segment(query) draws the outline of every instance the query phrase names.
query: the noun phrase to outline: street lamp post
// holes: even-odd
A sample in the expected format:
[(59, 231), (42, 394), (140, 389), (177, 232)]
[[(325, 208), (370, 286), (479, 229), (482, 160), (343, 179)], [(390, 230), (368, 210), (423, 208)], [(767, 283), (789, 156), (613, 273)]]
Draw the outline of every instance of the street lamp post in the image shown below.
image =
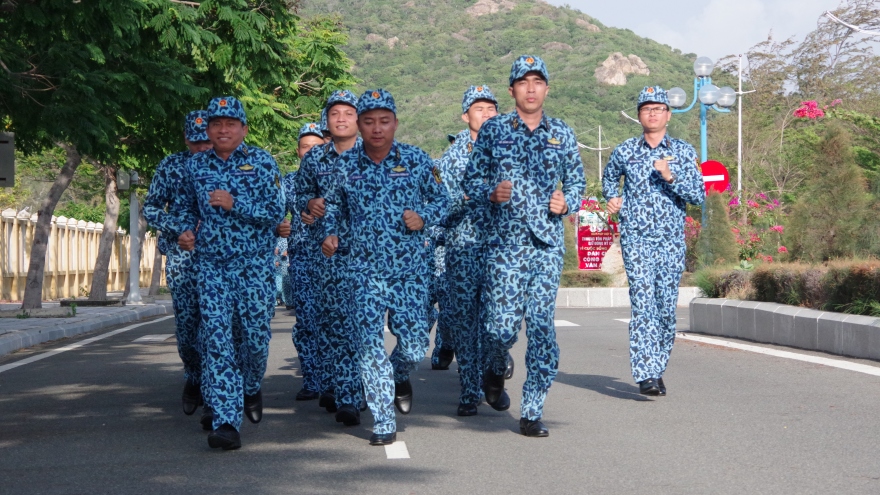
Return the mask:
[[(736, 101), (737, 92), (733, 88), (727, 87), (719, 88), (712, 83), (711, 74), (714, 68), (714, 62), (707, 57), (698, 57), (694, 63), (694, 99), (687, 108), (681, 108), (687, 103), (687, 94), (681, 87), (675, 87), (669, 90), (667, 94), (670, 106), (673, 107), (672, 113), (684, 113), (692, 110), (699, 99), (700, 107), (701, 164), (708, 160), (707, 131), (707, 116), (709, 108), (720, 113), (730, 113), (729, 109)], [(702, 224), (705, 225), (706, 219), (705, 208), (702, 208)]]

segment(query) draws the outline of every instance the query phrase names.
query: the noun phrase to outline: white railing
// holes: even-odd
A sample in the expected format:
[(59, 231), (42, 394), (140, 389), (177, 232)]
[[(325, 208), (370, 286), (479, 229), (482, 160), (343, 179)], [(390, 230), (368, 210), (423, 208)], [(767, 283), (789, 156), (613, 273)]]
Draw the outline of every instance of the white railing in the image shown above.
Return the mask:
[[(104, 224), (53, 216), (47, 250), (42, 291), (42, 300), (85, 296), (91, 287), (94, 265)], [(8, 209), (0, 212), (0, 300), (17, 301), (23, 299), (31, 247), (38, 215)], [(116, 233), (109, 266), (108, 291), (124, 291), (128, 277), (130, 237), (120, 229)], [(140, 262), (140, 286), (150, 286), (154, 257), (158, 239), (147, 232)], [(164, 286), (164, 274), (161, 282)]]

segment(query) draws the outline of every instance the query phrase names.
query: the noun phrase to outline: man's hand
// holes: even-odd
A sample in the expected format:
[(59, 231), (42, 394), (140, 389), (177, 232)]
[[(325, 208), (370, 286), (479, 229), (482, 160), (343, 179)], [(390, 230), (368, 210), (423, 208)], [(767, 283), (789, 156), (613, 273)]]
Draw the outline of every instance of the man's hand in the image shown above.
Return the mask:
[(617, 214), (621, 209), (623, 200), (621, 196), (608, 200), (606, 209), (609, 215)]
[(418, 214), (411, 210), (405, 210), (403, 214), (403, 220), (407, 228), (412, 231), (416, 231), (421, 230), (424, 226), (424, 222)]
[(307, 202), (307, 207), (313, 217), (320, 218), (324, 216), (326, 211), (325, 202), (324, 198), (313, 198)]
[(500, 183), (492, 193), (489, 198), (491, 202), (496, 203), (502, 203), (510, 201), (512, 194), (512, 182), (505, 180)]
[(191, 251), (194, 249), (195, 241), (195, 236), (191, 230), (187, 230), (179, 236), (178, 240), (178, 244), (180, 248), (186, 251)]
[(233, 208), (234, 200), (230, 193), (226, 191), (217, 189), (210, 193), (209, 204), (212, 206), (220, 206), (223, 210), (229, 211)]
[(666, 160), (656, 160), (654, 163), (654, 167), (656, 171), (658, 171), (666, 182), (671, 182), (673, 179), (672, 173)]
[(549, 204), (549, 208), (552, 213), (558, 215), (562, 215), (568, 212), (568, 207), (565, 201), (564, 194), (559, 190), (555, 190), (551, 196)]
[(328, 258), (332, 257), (335, 253), (338, 247), (338, 237), (334, 235), (331, 235), (326, 237), (322, 244), (321, 248), (324, 255)]
[(301, 220), (304, 224), (309, 225), (313, 224), (315, 221), (315, 216), (308, 214), (304, 212), (301, 212)]
[(289, 238), (291, 231), (291, 225), (289, 220), (285, 220), (276, 227), (276, 232), (280, 238)]

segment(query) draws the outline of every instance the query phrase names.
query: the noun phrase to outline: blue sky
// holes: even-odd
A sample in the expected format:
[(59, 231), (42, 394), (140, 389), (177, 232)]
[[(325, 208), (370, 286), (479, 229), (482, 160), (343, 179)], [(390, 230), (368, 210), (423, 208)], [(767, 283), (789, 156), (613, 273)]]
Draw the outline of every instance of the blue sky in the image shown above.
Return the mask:
[[(800, 39), (815, 28), (819, 18), (825, 10), (832, 10), (840, 6), (840, 0), (674, 0), (663, 2), (566, 0), (548, 0), (550, 4), (559, 5), (567, 4), (597, 19), (606, 26), (631, 29), (637, 34), (680, 49), (684, 52), (708, 56), (716, 61), (726, 55), (742, 53), (755, 44), (766, 39), (772, 30), (774, 39), (783, 39), (794, 36)], [(639, 13), (640, 7), (644, 8), (644, 14)]]

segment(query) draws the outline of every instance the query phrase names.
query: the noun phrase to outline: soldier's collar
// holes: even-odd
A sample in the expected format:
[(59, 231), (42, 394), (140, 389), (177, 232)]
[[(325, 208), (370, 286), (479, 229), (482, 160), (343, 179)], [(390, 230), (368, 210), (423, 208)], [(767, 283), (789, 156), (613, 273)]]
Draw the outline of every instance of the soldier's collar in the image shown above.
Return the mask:
[[(529, 130), (525, 123), (521, 118), (516, 110), (511, 113), (512, 117), (511, 124), (514, 130), (524, 129)], [(545, 111), (544, 113), (542, 109), (542, 116), (539, 125), (534, 129), (543, 128), (547, 130), (550, 128)]]
[[(668, 133), (666, 133), (658, 146), (663, 146), (667, 148), (672, 148), (672, 141)], [(647, 146), (650, 148), (645, 139), (644, 135), (643, 133), (640, 137), (638, 142), (639, 146)]]
[[(392, 142), (392, 146), (387, 155), (382, 159), (382, 164), (389, 160), (393, 160), (398, 163), (401, 159), (401, 155), (397, 140), (396, 139)], [(360, 153), (362, 158), (370, 163), (375, 163), (367, 154), (365, 149), (361, 144), (360, 149)]]

